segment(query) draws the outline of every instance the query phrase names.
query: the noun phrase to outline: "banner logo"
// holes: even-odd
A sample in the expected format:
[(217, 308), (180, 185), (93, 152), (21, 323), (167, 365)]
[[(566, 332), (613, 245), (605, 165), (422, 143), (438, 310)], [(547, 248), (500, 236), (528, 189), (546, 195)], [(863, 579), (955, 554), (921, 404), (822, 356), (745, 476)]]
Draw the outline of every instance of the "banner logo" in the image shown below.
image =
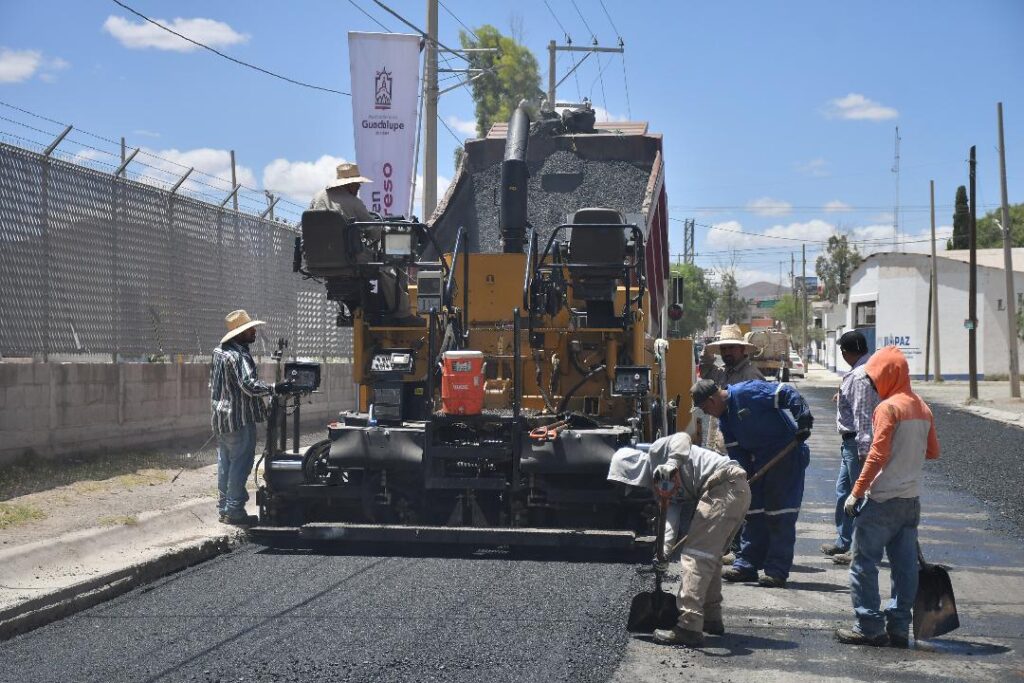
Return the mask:
[(392, 102), (392, 87), (393, 81), (391, 73), (387, 71), (386, 67), (381, 70), (376, 72), (375, 83), (375, 109), (382, 110), (390, 109)]

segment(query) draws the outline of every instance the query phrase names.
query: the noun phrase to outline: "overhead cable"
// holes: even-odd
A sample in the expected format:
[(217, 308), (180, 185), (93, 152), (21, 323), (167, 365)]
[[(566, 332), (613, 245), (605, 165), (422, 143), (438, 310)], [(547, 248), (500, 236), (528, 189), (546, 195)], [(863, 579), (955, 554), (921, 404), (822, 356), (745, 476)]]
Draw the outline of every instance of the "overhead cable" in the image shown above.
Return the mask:
[(141, 13), (119, 0), (110, 0), (115, 4), (145, 21), (190, 43), (213, 53), (221, 57), (237, 64), (298, 86), (329, 93), (347, 96), (351, 96), (351, 93), (311, 84), (294, 79), (230, 56), (210, 46), (188, 37), (155, 20)]

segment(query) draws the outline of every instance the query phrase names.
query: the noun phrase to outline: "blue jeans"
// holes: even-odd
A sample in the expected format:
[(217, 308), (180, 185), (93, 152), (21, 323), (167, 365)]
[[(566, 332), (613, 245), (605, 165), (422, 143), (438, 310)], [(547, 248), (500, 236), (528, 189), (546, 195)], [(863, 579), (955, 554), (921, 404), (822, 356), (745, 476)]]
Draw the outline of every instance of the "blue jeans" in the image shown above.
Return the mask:
[(218, 484), (219, 496), (218, 509), (220, 513), (234, 518), (246, 516), (245, 505), (249, 497), (246, 487), (247, 478), (253, 467), (257, 437), (257, 429), (255, 424), (249, 424), (236, 431), (218, 435)]
[[(895, 498), (882, 502), (868, 501), (854, 523), (850, 572), (850, 585), (852, 601), (857, 621), (855, 630), (869, 637), (880, 635), (883, 631), (904, 636), (908, 636), (912, 617), (911, 612), (918, 586), (917, 528), (920, 520), (920, 498)], [(881, 611), (878, 583), (878, 565), (882, 559), (883, 551), (888, 555), (891, 575), (891, 600), (887, 609)]]
[(837, 533), (835, 545), (845, 550), (849, 550), (852, 542), (853, 518), (845, 514), (844, 505), (847, 498), (852, 491), (853, 486), (860, 474), (863, 464), (859, 457), (855, 438), (844, 438), (841, 447), (841, 463), (839, 472), (836, 482), (836, 493), (837, 499), (835, 513), (835, 522)]

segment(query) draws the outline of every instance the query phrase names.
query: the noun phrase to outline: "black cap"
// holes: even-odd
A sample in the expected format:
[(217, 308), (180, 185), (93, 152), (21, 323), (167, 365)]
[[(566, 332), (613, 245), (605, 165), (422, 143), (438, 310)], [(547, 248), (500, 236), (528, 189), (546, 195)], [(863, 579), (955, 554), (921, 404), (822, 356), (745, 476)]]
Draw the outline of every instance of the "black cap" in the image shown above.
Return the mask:
[(708, 379), (702, 379), (693, 384), (690, 391), (694, 408), (701, 406), (706, 400), (717, 393), (720, 389), (718, 385), (712, 380)]
[(839, 339), (837, 343), (840, 348), (844, 351), (852, 353), (864, 354), (868, 352), (868, 345), (865, 337), (860, 331), (852, 330), (844, 333)]

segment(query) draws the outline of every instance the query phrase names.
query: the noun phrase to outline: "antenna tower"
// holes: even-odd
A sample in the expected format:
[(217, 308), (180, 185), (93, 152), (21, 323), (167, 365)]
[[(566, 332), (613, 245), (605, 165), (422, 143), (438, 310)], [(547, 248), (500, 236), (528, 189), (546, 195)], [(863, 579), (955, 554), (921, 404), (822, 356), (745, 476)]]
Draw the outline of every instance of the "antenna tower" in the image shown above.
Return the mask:
[(899, 251), (899, 246), (898, 242), (899, 232), (900, 194), (900, 142), (901, 140), (898, 126), (896, 126), (895, 133), (895, 144), (894, 163), (891, 170), (895, 177), (895, 199), (893, 213), (893, 245), (894, 251)]

